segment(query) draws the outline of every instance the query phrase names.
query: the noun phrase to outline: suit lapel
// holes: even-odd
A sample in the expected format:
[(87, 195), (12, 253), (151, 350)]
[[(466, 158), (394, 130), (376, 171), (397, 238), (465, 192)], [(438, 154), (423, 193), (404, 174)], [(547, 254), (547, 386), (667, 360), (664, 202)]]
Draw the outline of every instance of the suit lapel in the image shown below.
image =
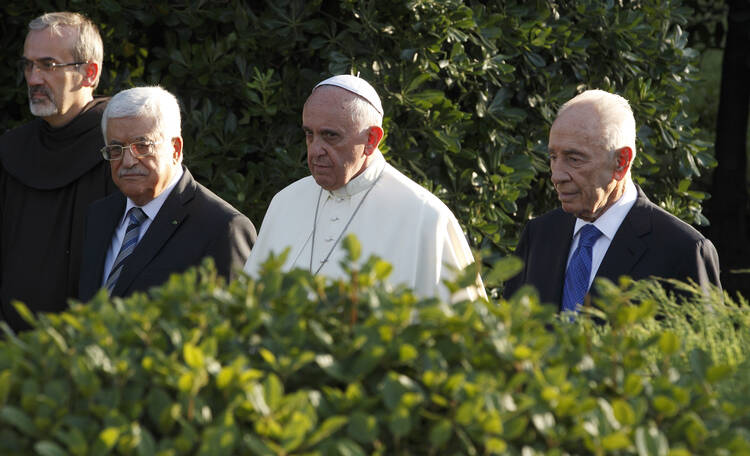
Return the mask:
[(113, 295), (125, 295), (136, 278), (146, 268), (188, 216), (188, 212), (185, 206), (193, 197), (196, 189), (196, 184), (188, 170), (184, 168), (184, 174), (165, 201), (145, 234), (141, 239), (133, 252), (124, 264), (121, 274), (113, 290)]
[(649, 201), (641, 189), (637, 186), (638, 196), (634, 205), (628, 213), (616, 233), (595, 276), (607, 278), (615, 282), (623, 275), (630, 275), (635, 265), (647, 250), (647, 246), (642, 238), (652, 231), (650, 212), (648, 208)]
[(548, 292), (552, 298), (551, 302), (561, 303), (568, 256), (572, 242), (574, 229), (576, 220), (574, 216), (563, 213), (563, 218), (559, 221), (560, 225), (554, 229), (552, 236), (552, 240), (549, 244), (553, 249), (551, 253), (550, 261), (552, 265), (551, 275), (547, 284), (549, 288)]
[(106, 256), (116, 229), (121, 220), (125, 209), (126, 199), (121, 193), (117, 192), (108, 198), (105, 203), (101, 205), (101, 212), (90, 215), (96, 219), (94, 225), (86, 235), (90, 240), (87, 246), (85, 253), (91, 255), (89, 264), (93, 266), (86, 269), (91, 272), (86, 276), (87, 283), (83, 284), (79, 293), (83, 296), (93, 295), (102, 285), (104, 267)]

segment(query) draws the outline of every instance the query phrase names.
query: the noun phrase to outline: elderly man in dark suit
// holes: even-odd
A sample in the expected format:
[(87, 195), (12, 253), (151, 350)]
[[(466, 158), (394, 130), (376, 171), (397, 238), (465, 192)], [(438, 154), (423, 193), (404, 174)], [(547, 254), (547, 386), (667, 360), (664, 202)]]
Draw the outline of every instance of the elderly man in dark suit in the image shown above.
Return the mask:
[(87, 215), (79, 290), (80, 300), (88, 300), (101, 288), (106, 288), (111, 295), (124, 296), (162, 284), (171, 274), (199, 264), (205, 257), (212, 256), (220, 275), (230, 278), (246, 261), (256, 237), (256, 231), (250, 220), (193, 179), (187, 168), (182, 165), (183, 145), (181, 134), (179, 105), (174, 96), (160, 87), (139, 87), (120, 92), (111, 99), (103, 115), (102, 124), (106, 145), (102, 150), (103, 157), (111, 163), (112, 179), (120, 191), (92, 204)]
[(533, 284), (538, 290), (542, 301), (557, 304), (562, 311), (574, 311), (588, 300), (588, 291), (595, 277), (604, 277), (614, 281), (624, 274), (637, 279), (654, 277), (696, 280), (706, 291), (710, 283), (720, 286), (718, 256), (713, 244), (693, 228), (649, 201), (643, 191), (632, 182), (630, 170), (635, 154), (635, 121), (628, 102), (622, 97), (599, 90), (589, 90), (577, 96), (562, 106), (551, 128), (548, 147), (552, 180), (562, 207), (529, 221), (524, 230), (515, 253), (525, 262), (522, 272), (507, 283), (503, 294), (507, 298), (523, 284)]

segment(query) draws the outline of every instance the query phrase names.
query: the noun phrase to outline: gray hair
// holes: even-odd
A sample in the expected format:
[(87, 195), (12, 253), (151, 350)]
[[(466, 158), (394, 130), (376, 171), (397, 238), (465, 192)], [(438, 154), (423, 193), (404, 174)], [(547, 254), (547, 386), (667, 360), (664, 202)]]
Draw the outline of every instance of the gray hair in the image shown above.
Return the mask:
[(181, 118), (179, 104), (175, 96), (166, 90), (158, 86), (150, 87), (138, 87), (121, 91), (111, 98), (103, 114), (101, 124), (105, 142), (107, 141), (107, 123), (109, 118), (123, 118), (127, 117), (148, 118), (155, 120), (156, 130), (165, 140), (181, 136)]
[(67, 27), (74, 29), (76, 33), (76, 38), (71, 53), (75, 61), (95, 62), (99, 68), (96, 81), (94, 82), (93, 89), (99, 84), (99, 78), (102, 72), (103, 54), (103, 47), (102, 40), (97, 27), (93, 22), (81, 14), (73, 12), (54, 12), (42, 15), (32, 20), (28, 25), (29, 31), (37, 31), (50, 28), (53, 33), (58, 36), (63, 36), (63, 30)]
[(344, 102), (344, 105), (351, 114), (352, 119), (355, 125), (362, 129), (374, 126), (382, 127), (383, 116), (378, 112), (372, 104), (360, 96), (353, 94), (354, 95)]
[(595, 110), (598, 116), (600, 133), (599, 140), (602, 147), (614, 155), (615, 151), (623, 147), (631, 147), (633, 160), (636, 154), (636, 132), (634, 115), (628, 101), (621, 96), (597, 89), (585, 91), (562, 105), (558, 112), (558, 117), (573, 106), (583, 104), (588, 106)]

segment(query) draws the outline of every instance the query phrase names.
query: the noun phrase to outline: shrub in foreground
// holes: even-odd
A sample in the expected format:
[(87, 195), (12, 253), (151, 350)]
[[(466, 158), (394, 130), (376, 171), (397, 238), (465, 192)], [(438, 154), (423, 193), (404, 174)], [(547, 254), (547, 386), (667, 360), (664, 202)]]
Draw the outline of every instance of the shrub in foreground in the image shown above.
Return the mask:
[[(699, 322), (676, 323), (687, 314), (669, 311), (656, 321), (658, 286), (644, 290), (639, 284), (602, 284), (601, 317), (610, 322), (602, 327), (583, 318), (575, 324), (557, 318), (548, 306), (540, 305), (533, 290), (523, 290), (510, 300), (449, 305), (435, 300), (417, 300), (408, 290), (387, 290), (380, 282), (391, 266), (379, 260), (358, 261), (356, 241), (349, 240), (351, 280), (333, 282), (304, 271), (279, 272), (281, 258), (270, 258), (258, 282), (246, 278), (224, 285), (210, 265), (173, 277), (163, 287), (125, 299), (109, 299), (102, 293), (87, 305), (75, 304), (64, 314), (38, 316), (35, 330), (17, 336), (4, 327), (6, 341), (0, 341), (0, 454), (50, 455), (307, 454), (333, 455), (392, 454), (750, 454), (750, 394), (747, 360), (717, 355), (695, 337)], [(736, 324), (730, 345), (750, 341), (747, 314), (735, 307), (696, 298), (682, 307), (713, 306), (704, 319)], [(509, 264), (498, 263), (489, 277), (503, 276)]]

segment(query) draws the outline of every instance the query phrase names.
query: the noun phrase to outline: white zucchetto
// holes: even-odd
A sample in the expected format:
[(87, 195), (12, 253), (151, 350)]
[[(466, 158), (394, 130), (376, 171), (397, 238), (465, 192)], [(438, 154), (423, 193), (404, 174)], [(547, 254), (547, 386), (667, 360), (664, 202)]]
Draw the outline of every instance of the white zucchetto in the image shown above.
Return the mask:
[(382, 115), (384, 114), (380, 98), (375, 90), (368, 82), (363, 79), (353, 75), (338, 75), (329, 78), (317, 84), (313, 89), (314, 90), (323, 85), (337, 86), (353, 93), (363, 98), (367, 101)]

